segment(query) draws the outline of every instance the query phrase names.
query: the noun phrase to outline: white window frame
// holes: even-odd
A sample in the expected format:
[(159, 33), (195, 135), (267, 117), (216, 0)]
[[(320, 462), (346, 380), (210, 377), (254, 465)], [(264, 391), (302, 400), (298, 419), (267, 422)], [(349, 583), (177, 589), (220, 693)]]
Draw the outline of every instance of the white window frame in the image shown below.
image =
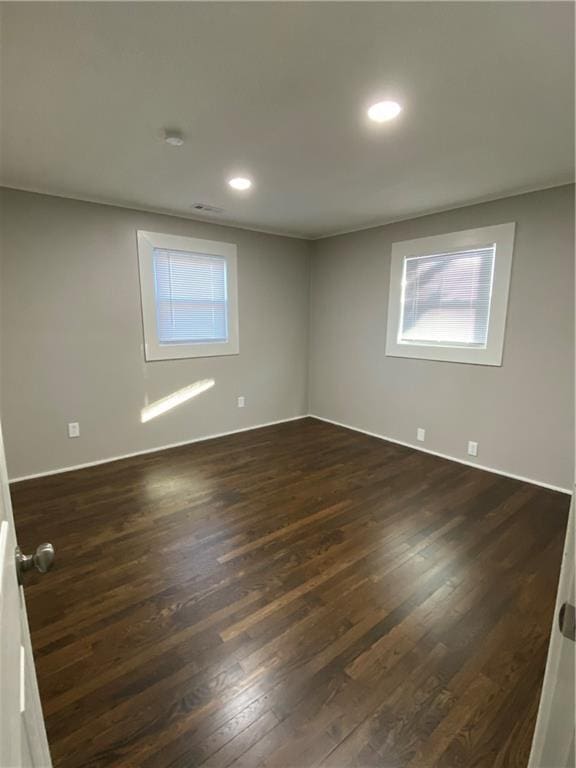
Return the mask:
[[(502, 361), (515, 231), (515, 222), (393, 243), (392, 248), (386, 344), (386, 356), (497, 366), (501, 366)], [(399, 341), (402, 310), (403, 281), (405, 260), (410, 257), (425, 256), (462, 250), (487, 247), (496, 245), (486, 347), (471, 347), (454, 345), (426, 344)]]
[[(234, 244), (160, 233), (137, 230), (137, 236), (145, 359), (151, 361), (232, 355), (239, 354), (237, 267), (237, 246)], [(158, 339), (156, 309), (153, 254), (156, 248), (220, 256), (226, 260), (228, 327), (228, 340), (223, 342), (173, 343), (161, 344)]]

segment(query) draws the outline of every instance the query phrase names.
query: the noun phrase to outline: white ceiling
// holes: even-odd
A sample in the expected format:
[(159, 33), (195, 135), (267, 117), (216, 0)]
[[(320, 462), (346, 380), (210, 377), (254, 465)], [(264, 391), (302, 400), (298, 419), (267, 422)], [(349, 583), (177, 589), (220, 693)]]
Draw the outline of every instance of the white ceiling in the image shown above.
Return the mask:
[[(4, 3), (2, 9), (2, 185), (195, 217), (190, 205), (198, 200), (226, 209), (216, 220), (298, 236), (316, 237), (571, 181), (574, 167), (574, 7), (572, 3), (524, 2), (445, 3)], [(402, 116), (389, 124), (375, 125), (364, 118), (367, 105), (388, 97), (404, 104)], [(233, 193), (224, 183), (231, 173), (253, 175), (256, 187), (248, 194)], [(180, 128), (187, 139), (183, 148), (172, 148), (159, 139), (163, 127)]]

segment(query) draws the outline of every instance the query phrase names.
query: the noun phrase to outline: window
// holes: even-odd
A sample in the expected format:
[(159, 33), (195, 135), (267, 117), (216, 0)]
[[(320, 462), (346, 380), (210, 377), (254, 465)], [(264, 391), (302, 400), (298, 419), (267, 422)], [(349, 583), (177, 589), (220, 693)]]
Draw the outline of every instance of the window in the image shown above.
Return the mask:
[(236, 245), (149, 232), (138, 231), (138, 247), (146, 361), (237, 354), (239, 350), (237, 306)]
[(392, 246), (391, 277), (389, 299), (386, 355), (501, 366), (515, 226), (511, 223), (397, 243)]

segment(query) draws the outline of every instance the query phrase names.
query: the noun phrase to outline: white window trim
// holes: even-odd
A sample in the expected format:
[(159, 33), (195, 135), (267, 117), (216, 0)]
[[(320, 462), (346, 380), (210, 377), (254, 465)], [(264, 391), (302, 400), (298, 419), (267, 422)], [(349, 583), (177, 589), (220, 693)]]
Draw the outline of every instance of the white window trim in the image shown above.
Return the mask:
[[(501, 366), (502, 361), (515, 230), (515, 222), (394, 243), (392, 248), (386, 344), (386, 356), (497, 366)], [(402, 283), (405, 258), (457, 251), (466, 248), (479, 248), (496, 244), (495, 259), (487, 342), (486, 347), (480, 348), (417, 344), (398, 341), (402, 310)]]
[[(219, 356), (239, 354), (238, 310), (237, 271), (237, 248), (234, 244), (138, 230), (137, 235), (145, 354), (145, 360), (150, 361)], [(213, 342), (160, 344), (158, 339), (154, 279), (153, 252), (155, 248), (193, 252), (224, 257), (226, 261), (228, 312), (228, 340), (224, 342)]]

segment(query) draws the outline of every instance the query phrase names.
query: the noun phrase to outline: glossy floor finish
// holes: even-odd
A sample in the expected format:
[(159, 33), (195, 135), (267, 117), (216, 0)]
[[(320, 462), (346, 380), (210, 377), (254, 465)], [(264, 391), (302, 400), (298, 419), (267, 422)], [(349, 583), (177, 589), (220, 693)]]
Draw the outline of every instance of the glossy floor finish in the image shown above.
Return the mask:
[(41, 692), (55, 766), (70, 768), (95, 766), (291, 768), (373, 766), (396, 768), (526, 766), (544, 667), (568, 506), (568, 497), (310, 419), (306, 419), (12, 486), (20, 543), (26, 551), (49, 539), (57, 550), (57, 567), (50, 575), (30, 578), (26, 590)]

